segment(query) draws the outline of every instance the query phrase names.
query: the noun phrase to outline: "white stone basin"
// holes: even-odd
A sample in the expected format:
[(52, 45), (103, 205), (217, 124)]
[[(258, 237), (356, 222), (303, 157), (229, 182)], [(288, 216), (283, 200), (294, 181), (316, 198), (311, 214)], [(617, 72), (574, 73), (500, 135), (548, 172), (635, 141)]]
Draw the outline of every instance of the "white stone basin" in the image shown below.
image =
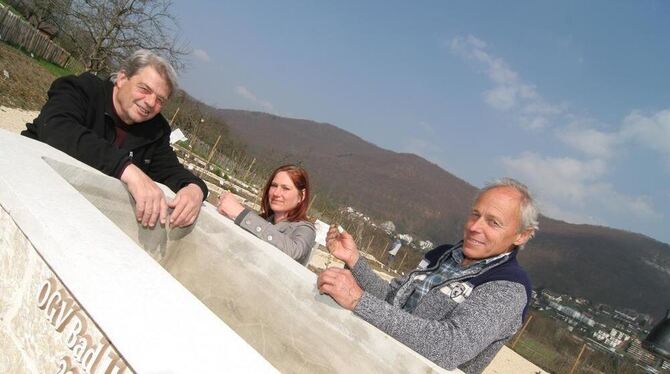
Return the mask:
[[(0, 130), (0, 225), (3, 235), (0, 248), (0, 372), (56, 372), (64, 364), (100, 371), (105, 364), (101, 358), (96, 370), (90, 368), (103, 338), (119, 356), (118, 372), (159, 373), (262, 372), (311, 373), (385, 373), (389, 372), (412, 373), (447, 372), (339, 306), (328, 297), (318, 293), (314, 274), (272, 246), (257, 239), (217, 213), (211, 204), (206, 203), (196, 224), (188, 229), (142, 228), (135, 220), (130, 196), (121, 183), (41, 143)], [(79, 313), (89, 319), (89, 355), (83, 358), (81, 353), (67, 346), (67, 338), (73, 336), (74, 322), (65, 322), (61, 333), (49, 319), (49, 309), (57, 316), (68, 308), (48, 305), (49, 287), (63, 289), (83, 311)]]

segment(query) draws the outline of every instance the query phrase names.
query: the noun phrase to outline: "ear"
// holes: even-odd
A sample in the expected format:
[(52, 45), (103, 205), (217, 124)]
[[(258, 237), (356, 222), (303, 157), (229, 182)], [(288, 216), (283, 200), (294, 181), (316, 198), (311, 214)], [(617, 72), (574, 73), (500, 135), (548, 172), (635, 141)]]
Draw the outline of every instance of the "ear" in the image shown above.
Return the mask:
[(303, 189), (301, 190), (300, 191), (300, 202), (304, 201), (306, 195), (305, 192), (307, 190)]
[(516, 234), (516, 236), (515, 240), (513, 243), (514, 245), (519, 246), (525, 244), (530, 238), (532, 233), (532, 229), (528, 229), (518, 234)]
[(117, 74), (116, 81), (115, 85), (116, 83), (117, 87), (119, 87), (123, 86), (128, 79), (128, 77), (125, 71), (124, 70), (120, 70)]

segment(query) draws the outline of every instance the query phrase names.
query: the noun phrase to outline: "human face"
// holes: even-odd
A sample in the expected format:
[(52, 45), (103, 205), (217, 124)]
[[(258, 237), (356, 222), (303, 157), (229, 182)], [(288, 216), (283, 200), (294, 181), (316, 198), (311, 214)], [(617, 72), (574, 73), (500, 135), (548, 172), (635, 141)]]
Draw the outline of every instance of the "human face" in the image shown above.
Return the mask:
[(474, 204), (464, 228), (464, 235), (463, 250), (467, 263), (492, 257), (511, 251), (513, 247), (525, 243), (529, 238), (530, 231), (518, 232), (521, 222), (520, 212), (521, 196), (513, 187), (497, 187), (482, 194)]
[(169, 87), (165, 79), (151, 66), (147, 66), (137, 71), (132, 77), (128, 77), (123, 71), (119, 72), (117, 78), (113, 92), (113, 101), (116, 112), (120, 119), (125, 123), (129, 125), (136, 123), (140, 123), (152, 119), (160, 112), (170, 93)]
[(298, 190), (287, 172), (283, 171), (277, 173), (273, 179), (268, 192), (269, 205), (275, 215), (275, 222), (284, 220), (289, 213), (298, 206), (298, 205), (303, 199), (303, 191)]

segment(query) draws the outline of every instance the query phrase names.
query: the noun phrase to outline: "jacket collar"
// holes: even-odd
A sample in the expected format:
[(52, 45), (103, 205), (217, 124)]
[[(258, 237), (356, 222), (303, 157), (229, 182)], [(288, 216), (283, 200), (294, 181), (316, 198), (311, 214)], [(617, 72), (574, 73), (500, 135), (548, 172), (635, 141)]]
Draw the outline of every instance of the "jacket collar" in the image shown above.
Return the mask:
[[(452, 256), (455, 251), (462, 251), (462, 245), (463, 241), (462, 240), (452, 246), (447, 245), (436, 248), (433, 253), (429, 252), (426, 256), (429, 262), (428, 268), (431, 268), (442, 263), (448, 256)], [(484, 259), (479, 261), (484, 261), (485, 266), (494, 263), (501, 263), (515, 259), (519, 250), (519, 246), (515, 246), (512, 251)]]

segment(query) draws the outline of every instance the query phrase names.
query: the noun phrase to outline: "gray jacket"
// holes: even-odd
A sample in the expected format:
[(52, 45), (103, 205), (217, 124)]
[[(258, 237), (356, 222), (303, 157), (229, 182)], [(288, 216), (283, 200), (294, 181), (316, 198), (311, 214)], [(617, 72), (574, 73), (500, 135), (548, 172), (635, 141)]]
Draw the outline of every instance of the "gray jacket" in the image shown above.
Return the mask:
[[(451, 370), (457, 367), (467, 373), (481, 373), (506, 341), (520, 328), (524, 309), (528, 300), (525, 286), (517, 282), (505, 280), (497, 280), (486, 282), (472, 289), (469, 294), (451, 298), (453, 286), (460, 280), (446, 282), (433, 288), (421, 299), (412, 313), (403, 310), (402, 306), (413, 290), (409, 285), (418, 272), (413, 272), (387, 283), (372, 271), (365, 260), (361, 257), (352, 269), (352, 273), (365, 292), (354, 309), (354, 313), (440, 366)], [(486, 265), (479, 274), (489, 271), (507, 260)]]
[(255, 212), (247, 208), (235, 218), (235, 223), (262, 240), (267, 242), (273, 245), (303, 265), (307, 264), (311, 250), (315, 243), (316, 235), (315, 227), (311, 222), (305, 221), (300, 221), (292, 222), (284, 221), (274, 224), (269, 220), (264, 219)]

